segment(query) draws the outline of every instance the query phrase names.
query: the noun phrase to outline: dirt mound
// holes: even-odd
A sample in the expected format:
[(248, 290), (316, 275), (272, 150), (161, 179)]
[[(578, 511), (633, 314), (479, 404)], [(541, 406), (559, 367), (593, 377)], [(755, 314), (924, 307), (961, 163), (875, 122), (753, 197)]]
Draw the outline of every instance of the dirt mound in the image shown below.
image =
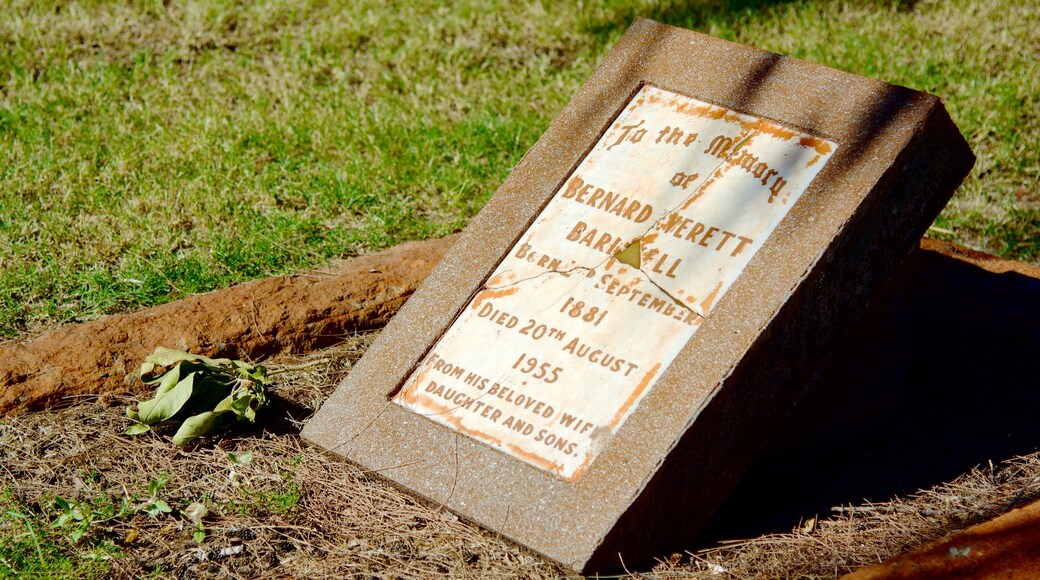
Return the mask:
[(900, 556), (882, 564), (865, 568), (846, 576), (844, 580), (921, 580), (929, 578), (1001, 578), (1007, 580), (1034, 580), (1040, 576), (1040, 558), (1035, 547), (1040, 543), (1040, 500), (952, 535), (940, 539), (916, 551)]
[(42, 408), (64, 397), (86, 394), (127, 392), (137, 389), (136, 373), (143, 359), (159, 345), (200, 354), (254, 360), (279, 354), (307, 352), (340, 342), (348, 334), (384, 326), (454, 242), (455, 235), (440, 239), (404, 244), (375, 254), (346, 260), (315, 271), (254, 281), (223, 290), (189, 297), (168, 304), (129, 314), (112, 316), (51, 331), (31, 341), (0, 344), (0, 415)]
[[(32, 340), (0, 343), (0, 415), (44, 408), (66, 397), (90, 394), (131, 392), (141, 388), (135, 377), (139, 364), (159, 345), (207, 355), (257, 360), (280, 354), (301, 354), (338, 343), (347, 335), (384, 326), (448, 250), (456, 236), (439, 239), (408, 243), (374, 254), (335, 263), (320, 270), (254, 281), (223, 290), (197, 295), (143, 311), (107, 317), (85, 323), (57, 328)], [(941, 257), (951, 264), (972, 265), (994, 274), (1014, 273), (1040, 279), (1040, 266), (1005, 260), (948, 243), (924, 239), (918, 254)]]

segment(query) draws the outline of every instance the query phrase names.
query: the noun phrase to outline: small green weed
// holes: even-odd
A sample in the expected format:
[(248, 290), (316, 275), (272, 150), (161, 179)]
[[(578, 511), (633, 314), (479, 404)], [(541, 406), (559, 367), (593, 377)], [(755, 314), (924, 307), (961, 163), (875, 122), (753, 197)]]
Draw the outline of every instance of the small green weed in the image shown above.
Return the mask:
[(20, 499), (9, 490), (0, 493), (0, 577), (100, 577), (109, 569), (108, 561), (120, 553), (118, 546), (99, 529), (106, 522), (125, 516), (127, 512), (125, 502), (102, 498), (86, 502), (55, 497), (51, 503), (37, 504)]
[(245, 515), (254, 515), (263, 513), (274, 514), (288, 514), (294, 511), (302, 498), (302, 487), (295, 480), (295, 472), (302, 458), (297, 457), (284, 469), (279, 470), (279, 479), (273, 482), (266, 478), (257, 486), (252, 479), (236, 470), (235, 466), (245, 466), (252, 462), (252, 454), (248, 451), (240, 455), (228, 454), (228, 458), (232, 465), (228, 476), (237, 483), (244, 501), (230, 502), (227, 506), (232, 511)]
[(51, 528), (65, 531), (72, 543), (77, 543), (91, 527), (125, 516), (129, 511), (127, 498), (122, 498), (116, 503), (104, 500), (87, 501), (75, 499), (66, 499), (55, 495), (52, 506), (58, 515), (51, 524)]
[(166, 482), (166, 477), (158, 479), (151, 479), (148, 486), (148, 491), (149, 497), (140, 507), (140, 509), (154, 519), (161, 514), (168, 514), (172, 512), (172, 508), (165, 501), (158, 498), (158, 494)]
[[(93, 577), (103, 575), (108, 568), (108, 562), (122, 553), (119, 544), (133, 542), (125, 539), (128, 528), (134, 536), (139, 523), (133, 523), (142, 513), (153, 519), (175, 512), (161, 495), (168, 478), (165, 474), (150, 478), (143, 495), (112, 495), (103, 487), (99, 487), (99, 478), (92, 474), (85, 479), (89, 491), (82, 497), (65, 497), (56, 495), (36, 501), (29, 501), (16, 496), (10, 489), (0, 493), (0, 576)], [(204, 504), (192, 503), (179, 512), (195, 525), (194, 537), (199, 543), (206, 537), (202, 519), (207, 514)]]
[(301, 488), (298, 483), (287, 477), (280, 483), (275, 490), (263, 490), (254, 492), (244, 491), (252, 506), (251, 509), (275, 514), (287, 514), (293, 512), (297, 507), (302, 496)]

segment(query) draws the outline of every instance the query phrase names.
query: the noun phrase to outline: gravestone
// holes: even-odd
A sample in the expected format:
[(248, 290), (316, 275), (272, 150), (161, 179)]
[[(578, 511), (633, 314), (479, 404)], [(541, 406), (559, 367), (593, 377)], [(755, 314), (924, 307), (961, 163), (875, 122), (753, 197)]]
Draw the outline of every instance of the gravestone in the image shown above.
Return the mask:
[(646, 561), (688, 545), (763, 446), (844, 328), (859, 315), (869, 315), (871, 294), (915, 244), (971, 167), (974, 158), (937, 97), (648, 21), (638, 20), (568, 105), (303, 432), (305, 439), (581, 572), (601, 571)]

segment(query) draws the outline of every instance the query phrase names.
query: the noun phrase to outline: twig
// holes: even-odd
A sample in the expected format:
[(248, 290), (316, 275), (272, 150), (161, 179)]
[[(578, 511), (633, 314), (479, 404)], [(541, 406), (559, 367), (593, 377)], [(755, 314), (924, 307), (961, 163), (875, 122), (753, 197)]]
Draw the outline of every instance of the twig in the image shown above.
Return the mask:
[(290, 365), (271, 370), (268, 372), (268, 376), (273, 376), (284, 373), (302, 370), (313, 367), (332, 362), (332, 359), (327, 358), (323, 358), (313, 361), (294, 365)]

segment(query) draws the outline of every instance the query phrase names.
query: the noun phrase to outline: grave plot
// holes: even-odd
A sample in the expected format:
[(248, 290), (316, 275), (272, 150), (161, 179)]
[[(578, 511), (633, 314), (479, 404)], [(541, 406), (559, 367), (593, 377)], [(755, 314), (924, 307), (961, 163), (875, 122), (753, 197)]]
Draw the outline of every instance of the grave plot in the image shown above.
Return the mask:
[(681, 549), (692, 540), (769, 438), (845, 328), (870, 311), (870, 297), (919, 239), (975, 160), (937, 97), (640, 19), (515, 170), (346, 381), (302, 432), (305, 438), (578, 571), (606, 571)]

